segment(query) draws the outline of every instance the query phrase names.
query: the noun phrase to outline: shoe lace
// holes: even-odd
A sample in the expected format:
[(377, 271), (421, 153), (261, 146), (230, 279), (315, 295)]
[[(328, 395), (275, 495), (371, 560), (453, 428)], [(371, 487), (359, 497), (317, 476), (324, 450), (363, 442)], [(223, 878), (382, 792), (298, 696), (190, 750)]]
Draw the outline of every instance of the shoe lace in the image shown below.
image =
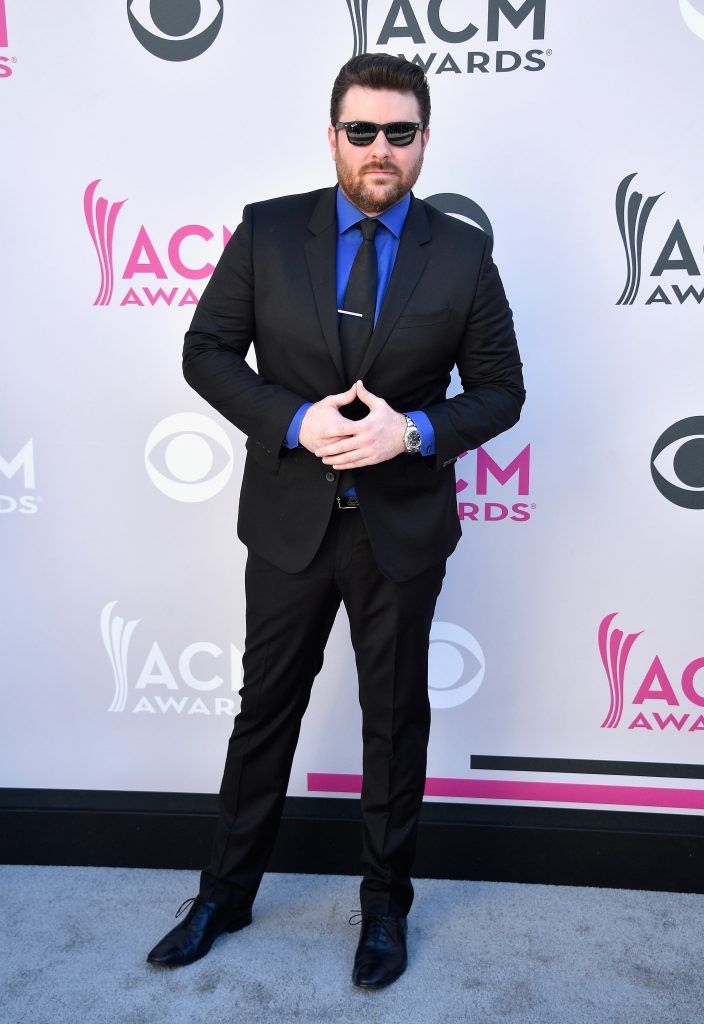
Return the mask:
[(174, 917), (178, 918), (184, 910), (184, 909), (189, 903), (194, 905), (198, 897), (192, 897), (187, 899), (181, 904), (176, 913)]
[[(389, 938), (395, 945), (398, 939), (389, 927), (385, 916), (378, 914), (370, 914), (369, 937), (373, 943), (380, 939), (384, 931)], [(360, 910), (351, 911), (348, 921), (351, 926), (358, 926), (366, 915)]]

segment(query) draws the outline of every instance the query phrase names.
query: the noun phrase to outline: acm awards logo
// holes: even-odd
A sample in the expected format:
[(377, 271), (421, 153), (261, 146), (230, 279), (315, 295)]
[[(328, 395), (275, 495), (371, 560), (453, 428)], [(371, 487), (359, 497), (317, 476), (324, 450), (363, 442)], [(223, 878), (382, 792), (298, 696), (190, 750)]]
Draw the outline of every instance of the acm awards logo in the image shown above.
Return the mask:
[[(629, 730), (643, 730), (647, 732), (704, 732), (704, 657), (698, 656), (674, 672), (657, 653), (649, 662), (645, 673), (636, 675), (634, 696), (626, 698), (626, 682), (628, 662), (632, 649), (644, 632), (626, 633), (613, 623), (619, 613), (615, 612), (604, 617), (598, 628), (598, 648), (609, 688), (609, 708), (600, 728), (615, 729), (624, 725)], [(678, 708), (675, 713), (668, 708)]]
[(28, 515), (35, 514), (42, 499), (34, 493), (36, 488), (35, 477), (34, 440), (30, 438), (19, 450), (15, 455), (6, 460), (0, 453), (0, 486), (2, 486), (2, 477), (13, 482), (13, 493), (0, 493), (0, 514), (9, 514), (16, 513)]
[[(222, 251), (232, 233), (225, 225), (213, 232), (207, 225), (195, 223), (182, 224), (175, 228), (168, 239), (158, 238), (143, 224), (126, 238), (128, 254), (117, 270), (115, 253), (117, 221), (127, 200), (111, 201), (99, 193), (100, 178), (88, 184), (84, 194), (84, 213), (86, 225), (96, 253), (100, 283), (93, 304), (97, 306), (108, 306), (115, 300), (121, 306), (153, 307), (158, 305), (175, 306), (195, 306), (200, 298), (191, 285), (209, 278)], [(115, 297), (115, 285), (119, 286), (119, 293)]]
[[(198, 715), (235, 717), (239, 709), (239, 696), (242, 683), (242, 653), (232, 642), (227, 651), (210, 641), (199, 641), (188, 644), (168, 658), (158, 640), (152, 640), (151, 645), (133, 645), (133, 638), (142, 619), (125, 619), (115, 611), (118, 601), (111, 601), (103, 607), (100, 618), (101, 637), (112, 670), (113, 688), (112, 699), (107, 709), (111, 713)], [(456, 707), (473, 697), (482, 684), (485, 673), (485, 657), (475, 637), (465, 629), (453, 623), (437, 621), (432, 624), (430, 636), (428, 689), (431, 706), (436, 709)]]
[[(694, 243), (690, 224), (686, 229), (681, 220), (665, 216), (664, 210), (656, 232), (652, 227), (651, 215), (662, 199), (664, 192), (646, 196), (633, 186), (637, 171), (625, 177), (619, 184), (616, 195), (616, 217), (625, 255), (626, 277), (622, 292), (617, 300), (616, 305), (633, 305), (639, 295), (643, 274), (646, 227), (651, 223), (648, 235), (650, 258), (647, 264), (649, 281), (644, 289), (644, 304), (679, 305), (686, 303), (700, 305), (704, 299), (704, 285), (701, 268), (695, 253), (698, 248)], [(691, 282), (697, 278), (697, 286)]]
[(177, 62), (187, 61), (199, 56), (211, 46), (219, 33), (223, 19), (223, 0), (127, 0), (127, 9), (129, 24), (136, 38), (147, 51), (160, 59)]
[(112, 671), (114, 686), (112, 699), (107, 710), (111, 713), (129, 712), (134, 713), (192, 715), (226, 715), (234, 718), (239, 709), (238, 695), (242, 678), (242, 652), (231, 642), (228, 651), (209, 641), (199, 641), (188, 644), (168, 658), (161, 644), (154, 639), (149, 646), (133, 647), (133, 637), (142, 619), (129, 620), (114, 612), (118, 601), (111, 601), (102, 608), (100, 619), (101, 636)]
[[(158, 237), (143, 224), (128, 231), (121, 228), (124, 222), (121, 218), (120, 240), (125, 237), (127, 253), (117, 266), (116, 250), (118, 238), (117, 225), (127, 200), (113, 201), (100, 193), (101, 178), (89, 183), (84, 193), (83, 209), (86, 226), (96, 255), (99, 283), (93, 306), (108, 306), (115, 302), (121, 306), (153, 307), (158, 306), (195, 306), (200, 297), (192, 285), (207, 280), (212, 274), (215, 264), (233, 233), (225, 224), (213, 230), (206, 225), (195, 223), (180, 224), (167, 239)], [(428, 197), (427, 201), (442, 211), (473, 224), (493, 238), (491, 223), (485, 211), (471, 198), (455, 193), (442, 193)]]
[(650, 461), (652, 478), (660, 493), (671, 502), (683, 508), (700, 510), (704, 509), (704, 416), (693, 416), (681, 420), (666, 429), (655, 442)]
[[(454, 5), (438, 0), (371, 0), (346, 0), (352, 26), (353, 56), (377, 50), (394, 52), (420, 66), (426, 74), (511, 72), (521, 68), (528, 71), (541, 71), (552, 50), (525, 46), (527, 42), (543, 41), (545, 37), (546, 0), (485, 0), (472, 4), (472, 15), (477, 21), (467, 20), (466, 4)], [(487, 44), (504, 44), (509, 42), (521, 49), (500, 49)]]
[[(485, 500), (489, 490), (489, 477), (502, 489), (514, 478), (518, 496), (530, 496), (530, 444), (528, 444), (505, 466), (501, 466), (482, 446), (472, 453), (474, 461), (459, 468), (462, 475), (456, 478), (456, 489), (458, 496), (458, 515), (460, 520), (494, 522), (508, 520), (516, 522), (527, 522), (537, 506), (533, 502), (519, 501), (508, 504), (508, 500)], [(469, 501), (464, 493), (469, 488), (473, 489), (474, 500)], [(459, 458), (465, 458), (471, 453), (464, 453)], [(464, 478), (471, 474), (471, 482)]]
[[(0, 49), (9, 48), (8, 27), (5, 0), (0, 0)], [(13, 65), (17, 63), (17, 58), (14, 56), (8, 56), (4, 54), (0, 54), (0, 80), (9, 79), (13, 73)]]

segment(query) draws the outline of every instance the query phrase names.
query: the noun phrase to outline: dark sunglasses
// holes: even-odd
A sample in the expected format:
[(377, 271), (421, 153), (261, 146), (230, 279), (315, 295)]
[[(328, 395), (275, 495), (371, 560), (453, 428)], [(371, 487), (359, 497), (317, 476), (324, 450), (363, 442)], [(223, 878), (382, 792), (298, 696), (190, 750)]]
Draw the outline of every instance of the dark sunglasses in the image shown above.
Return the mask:
[(417, 131), (423, 131), (422, 123), (399, 121), (381, 125), (372, 122), (362, 121), (351, 121), (349, 122), (335, 122), (334, 126), (336, 133), (341, 129), (345, 130), (349, 143), (356, 146), (369, 146), (375, 139), (381, 129), (390, 144), (396, 146), (408, 146), (413, 142)]

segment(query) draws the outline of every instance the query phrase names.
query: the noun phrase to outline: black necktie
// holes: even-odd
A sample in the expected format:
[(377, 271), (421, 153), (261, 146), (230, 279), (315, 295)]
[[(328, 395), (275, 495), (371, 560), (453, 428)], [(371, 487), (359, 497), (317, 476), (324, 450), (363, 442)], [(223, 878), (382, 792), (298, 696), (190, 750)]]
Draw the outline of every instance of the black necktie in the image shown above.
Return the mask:
[(374, 239), (378, 224), (376, 219), (365, 218), (358, 223), (364, 238), (356, 254), (350, 273), (342, 307), (344, 311), (340, 316), (339, 333), (343, 360), (348, 387), (357, 380), (361, 364), (374, 328), (377, 288), (377, 257)]
[[(362, 232), (363, 240), (356, 254), (349, 276), (342, 307), (346, 311), (340, 314), (339, 335), (348, 388), (358, 379), (360, 366), (374, 328), (377, 286), (377, 257), (374, 239), (378, 224), (376, 219), (364, 218), (358, 225)], [(358, 399), (340, 408), (341, 415), (357, 421), (367, 415), (370, 409)], [(346, 470), (340, 473), (337, 493), (342, 494), (355, 485), (352, 471)]]

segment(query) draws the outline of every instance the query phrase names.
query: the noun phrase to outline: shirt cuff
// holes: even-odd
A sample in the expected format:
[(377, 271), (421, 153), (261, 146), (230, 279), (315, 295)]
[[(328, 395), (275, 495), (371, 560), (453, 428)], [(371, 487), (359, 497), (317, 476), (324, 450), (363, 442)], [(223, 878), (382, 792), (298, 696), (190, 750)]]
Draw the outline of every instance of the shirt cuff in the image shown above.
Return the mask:
[(299, 433), (301, 423), (306, 412), (311, 406), (312, 402), (306, 402), (297, 410), (292, 419), (284, 440), (284, 446), (288, 448), (296, 448), (299, 444)]
[(419, 450), (421, 454), (427, 456), (434, 455), (436, 451), (434, 430), (430, 420), (424, 412), (419, 410), (406, 413), (415, 423), (421, 436), (421, 445)]

